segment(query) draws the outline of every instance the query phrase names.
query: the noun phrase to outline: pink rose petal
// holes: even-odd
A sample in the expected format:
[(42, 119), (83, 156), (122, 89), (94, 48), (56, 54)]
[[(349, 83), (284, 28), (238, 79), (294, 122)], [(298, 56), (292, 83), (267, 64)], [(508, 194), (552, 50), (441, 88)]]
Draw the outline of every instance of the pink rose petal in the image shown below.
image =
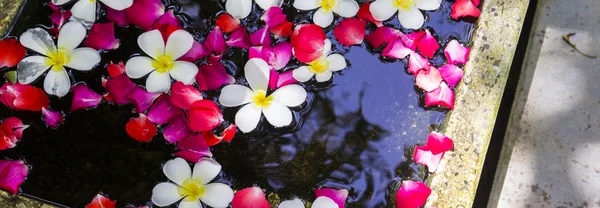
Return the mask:
[(126, 97), (136, 86), (136, 84), (132, 82), (126, 74), (122, 74), (114, 78), (111, 78), (106, 81), (106, 89), (109, 93), (115, 103), (121, 105), (126, 104), (130, 102)]
[(287, 85), (294, 84), (298, 83), (298, 82), (293, 76), (293, 70), (289, 70), (287, 71), (282, 73), (278, 75), (277, 80), (277, 87), (275, 88), (280, 88)]
[(427, 92), (430, 92), (438, 88), (443, 80), (443, 79), (439, 71), (439, 70), (434, 67), (430, 67), (429, 70), (422, 70), (417, 74), (416, 79), (416, 85)]
[(462, 78), (464, 73), (462, 69), (457, 66), (451, 64), (447, 64), (439, 68), (439, 73), (440, 71), (441, 75), (448, 85), (452, 88), (457, 84), (459, 83)]
[(240, 25), (240, 20), (232, 17), (230, 14), (226, 13), (221, 13), (217, 18), (215, 23), (217, 24), (215, 25), (222, 29), (223, 32), (228, 33), (233, 31), (239, 27)]
[(135, 25), (142, 29), (147, 31), (150, 30), (154, 22), (165, 13), (165, 6), (161, 0), (135, 0), (132, 5), (132, 6), (125, 10), (125, 14), (127, 19), (130, 23)]
[(425, 30), (425, 36), (421, 38), (419, 42), (418, 43), (417, 47), (420, 53), (424, 56), (429, 58), (433, 58), (436, 52), (440, 47), (435, 37), (431, 34), (429, 30)]
[(244, 48), (248, 48), (252, 46), (249, 35), (247, 33), (246, 27), (241, 26), (243, 27), (239, 27), (233, 31), (229, 37), (229, 38), (226, 43), (230, 46), (233, 47)]
[(174, 117), (182, 113), (181, 109), (171, 103), (169, 97), (164, 94), (162, 95), (161, 95), (150, 109), (148, 113), (148, 119), (152, 122), (156, 124), (161, 125), (166, 123), (172, 119)]
[(365, 36), (365, 40), (374, 48), (378, 48), (382, 45), (398, 38), (401, 32), (393, 28), (385, 27), (380, 27), (375, 30), (369, 34)]
[(410, 54), (408, 67), (408, 71), (416, 77), (422, 69), (429, 69), (431, 64), (430, 64), (429, 60), (425, 58), (419, 54), (413, 51)]
[(287, 21), (287, 17), (283, 12), (282, 8), (278, 7), (271, 7), (265, 12), (261, 18), (268, 26), (269, 27), (275, 27), (280, 25), (286, 22)]
[(223, 119), (223, 114), (219, 108), (213, 101), (209, 100), (201, 100), (195, 102), (188, 111), (188, 126), (192, 130), (196, 132), (200, 132), (211, 131), (221, 124), (224, 120)]
[(200, 65), (198, 74), (196, 76), (196, 80), (200, 91), (215, 90), (220, 89), (220, 87), (227, 84), (231, 84), (235, 82), (235, 78), (228, 74), (224, 66), (219, 62), (215, 62), (207, 65)]
[(395, 39), (386, 46), (382, 52), (382, 56), (390, 58), (402, 59), (409, 55), (412, 51), (412, 50), (404, 46), (404, 44), (401, 39)]
[(70, 112), (76, 111), (82, 109), (93, 107), (97, 106), (102, 100), (102, 96), (87, 87), (87, 85), (83, 84), (76, 84), (76, 85), (72, 87), (73, 95), (72, 103), (71, 107)]
[(440, 87), (435, 90), (431, 92), (426, 93), (425, 98), (425, 106), (427, 107), (439, 105), (440, 106), (446, 107), (450, 109), (454, 109), (455, 97), (455, 95), (451, 88), (449, 88), (447, 84), (444, 82), (440, 84)]
[(171, 144), (180, 141), (180, 140), (189, 136), (193, 133), (187, 126), (187, 121), (184, 114), (180, 114), (171, 120), (164, 130), (163, 133), (164, 138)]
[(103, 49), (104, 50), (110, 50), (117, 49), (120, 45), (119, 41), (115, 38), (114, 29), (114, 22), (107, 22), (109, 23), (94, 24), (90, 30), (87, 37), (83, 43), (87, 46), (93, 48), (97, 50)]
[(20, 119), (16, 117), (11, 117), (4, 119), (2, 122), (2, 126), (6, 128), (12, 132), (12, 133), (16, 138), (18, 140), (22, 139), (23, 135), (23, 131), (30, 127), (28, 126), (30, 125), (24, 125), (24, 124), (21, 119)]
[(246, 188), (236, 192), (232, 202), (231, 201), (232, 208), (270, 208), (270, 205), (262, 189), (258, 187), (249, 187), (251, 188)]
[(292, 35), (292, 29), (294, 25), (294, 23), (293, 22), (285, 21), (285, 22), (275, 27), (270, 27), (269, 29), (272, 34), (276, 37), (288, 37)]
[(468, 56), (470, 52), (470, 48), (462, 46), (457, 40), (451, 40), (447, 45), (444, 51), (445, 56), (448, 61), (449, 64), (465, 64), (468, 58)]
[(471, 1), (476, 7), (479, 6), (480, 2), (480, 0), (471, 0)]
[(334, 35), (340, 44), (345, 45), (345, 46), (358, 45), (362, 43), (365, 37), (366, 28), (365, 27), (365, 23), (357, 18), (349, 18), (341, 21), (334, 29)]
[(44, 120), (48, 127), (54, 128), (58, 128), (58, 127), (64, 120), (63, 116), (61, 112), (52, 111), (46, 108), (42, 108), (42, 110), (41, 112)]
[(338, 204), (339, 208), (343, 208), (345, 207), (345, 203), (348, 196), (348, 191), (345, 189), (338, 190), (329, 188), (322, 188), (320, 189), (316, 189), (315, 192), (315, 197), (317, 198), (323, 196), (327, 197), (331, 199), (337, 204)]
[(396, 208), (417, 208), (423, 206), (427, 200), (427, 199), (431, 193), (431, 189), (425, 184), (421, 182), (403, 181), (402, 185), (396, 194)]
[(5, 190), (9, 192), (14, 195), (18, 193), (21, 185), (25, 180), (29, 172), (29, 167), (22, 161), (18, 161), (0, 160), (0, 188)]
[(125, 10), (121, 11), (115, 10), (109, 7), (104, 7), (106, 10), (106, 15), (107, 19), (121, 26), (127, 26), (131, 23), (127, 19)]
[(51, 34), (56, 35), (60, 32), (59, 31), (63, 24), (67, 22), (72, 15), (71, 10), (61, 11), (59, 7), (50, 3), (48, 5), (53, 11), (54, 12), (50, 15), (50, 19), (52, 24), (52, 28), (48, 31)]
[(273, 69), (278, 70), (279, 70), (285, 67), (291, 59), (292, 55), (292, 45), (288, 42), (284, 41), (279, 43), (274, 47), (267, 46), (263, 46), (263, 48), (261, 52), (261, 58), (267, 62)]
[(222, 141), (229, 142), (231, 141), (237, 132), (237, 126), (233, 124), (231, 124), (224, 130), (221, 136), (215, 135), (212, 131), (208, 131), (202, 132), (202, 136), (204, 137), (204, 140), (208, 146), (213, 146), (218, 144), (222, 142)]
[(414, 150), (413, 158), (415, 162), (415, 163), (420, 164), (427, 166), (428, 170), (430, 173), (434, 173), (437, 169), (441, 160), (446, 152), (441, 152), (437, 154), (433, 154), (428, 146), (416, 146)]
[(270, 46), (272, 43), (271, 37), (270, 35), (270, 31), (269, 31), (267, 26), (265, 26), (250, 35), (250, 42), (254, 45)]
[(478, 6), (479, 2), (478, 0), (473, 1), (469, 0), (456, 0), (454, 4), (453, 4), (451, 8), (452, 10), (450, 16), (452, 19), (457, 20), (464, 17), (472, 17), (476, 18), (480, 16), (480, 11), (478, 7), (477, 9), (477, 4)]
[(272, 69), (270, 71), (268, 87), (271, 89), (277, 89), (277, 83), (279, 78), (279, 74), (276, 70)]
[(202, 136), (203, 135), (194, 135), (178, 142), (177, 145), (177, 149), (180, 150), (173, 155), (180, 157), (192, 163), (196, 163), (203, 157), (211, 157), (214, 155), (210, 152), (210, 148), (206, 144)]
[(127, 94), (126, 98), (129, 102), (133, 103), (138, 113), (142, 113), (143, 112), (152, 106), (153, 102), (162, 94), (158, 93), (153, 93), (149, 92), (142, 88), (138, 86), (137, 86)]
[(433, 131), (428, 135), (428, 139), (426, 143), (426, 146), (430, 148), (430, 151), (434, 154), (438, 154), (442, 152), (451, 151), (454, 147), (454, 145), (453, 140), (448, 137), (447, 136), (437, 132)]
[(321, 27), (317, 25), (313, 24), (301, 24), (296, 27), (291, 37), (291, 44), (292, 42), (295, 57), (301, 62), (305, 63), (309, 63), (315, 60), (321, 56), (324, 49), (325, 41), (326, 37)]
[(171, 33), (177, 30), (183, 29), (183, 27), (179, 19), (175, 16), (174, 11), (173, 9), (170, 9), (161, 16), (152, 24), (151, 29), (158, 29), (161, 33), (163, 37), (163, 39), (167, 40)]
[(253, 46), (249, 48), (249, 57), (248, 59), (258, 58), (262, 58), (262, 51), (264, 47), (265, 46)]
[(194, 62), (205, 57), (210, 53), (206, 47), (202, 44), (196, 41), (194, 41), (191, 49), (183, 56), (178, 59), (179, 60), (191, 62)]
[(208, 51), (213, 53), (217, 55), (219, 55), (223, 53), (227, 50), (227, 47), (225, 39), (223, 33), (219, 27), (214, 27), (214, 28), (209, 34), (204, 42), (204, 45)]
[(172, 85), (171, 90), (170, 99), (173, 104), (178, 107), (184, 110), (186, 110), (195, 102), (203, 99), (203, 97), (201, 93), (194, 86), (190, 85), (186, 85), (181, 82), (176, 82)]
[(398, 32), (399, 37), (403, 42), (406, 47), (409, 48), (414, 51), (417, 49), (418, 44), (422, 38), (426, 35), (426, 32), (422, 31), (417, 31), (419, 32), (414, 32), (407, 34), (403, 34), (405, 33)]
[(370, 8), (371, 3), (364, 3), (360, 8), (357, 14), (357, 17), (362, 20), (366, 22), (368, 21), (369, 22), (373, 23), (378, 27), (382, 27), (384, 22), (376, 20), (375, 19), (372, 15)]

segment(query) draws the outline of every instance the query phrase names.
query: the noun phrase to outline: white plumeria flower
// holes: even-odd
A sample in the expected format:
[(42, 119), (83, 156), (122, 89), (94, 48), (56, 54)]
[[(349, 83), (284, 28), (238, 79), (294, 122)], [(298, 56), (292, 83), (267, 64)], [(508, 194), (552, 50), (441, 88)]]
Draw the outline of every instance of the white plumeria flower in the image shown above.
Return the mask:
[(370, 11), (374, 18), (379, 21), (384, 21), (389, 19), (396, 13), (398, 13), (398, 17), (400, 22), (402, 26), (408, 29), (418, 29), (422, 27), (424, 23), (425, 18), (420, 10), (428, 10), (426, 11), (437, 10), (440, 6), (442, 0), (377, 0), (370, 5)]
[(293, 5), (296, 9), (303, 10), (311, 10), (319, 8), (314, 14), (313, 18), (313, 22), (318, 25), (324, 28), (329, 26), (333, 21), (334, 17), (333, 13), (346, 18), (352, 17), (356, 15), (359, 9), (358, 3), (354, 0), (295, 0)]
[[(71, 9), (72, 15), (76, 20), (91, 23), (95, 22), (96, 20), (97, 7), (96, 0), (78, 0), (78, 2), (74, 4)], [(112, 9), (120, 11), (130, 7), (134, 0), (98, 0)], [(59, 6), (67, 3), (73, 0), (51, 0), (52, 3)]]
[(339, 54), (335, 54), (329, 55), (331, 48), (331, 41), (326, 38), (323, 53), (320, 58), (310, 63), (309, 62), (309, 66), (303, 66), (298, 68), (293, 71), (293, 77), (300, 82), (305, 82), (310, 80), (315, 75), (318, 82), (324, 82), (328, 81), (332, 78), (333, 72), (342, 70), (347, 67), (347, 63), (345, 58)]
[(81, 23), (77, 22), (69, 22), (62, 26), (58, 36), (58, 42), (55, 46), (53, 39), (46, 31), (41, 28), (36, 28), (30, 29), (21, 35), (20, 41), (23, 46), (43, 55), (30, 56), (23, 59), (17, 66), (17, 77), (19, 82), (23, 84), (29, 84), (38, 79), (44, 72), (48, 71), (44, 81), (44, 89), (46, 93), (60, 97), (65, 96), (69, 91), (71, 87), (70, 77), (64, 67), (84, 71), (88, 71), (94, 68), (101, 60), (100, 54), (94, 49), (85, 47), (76, 49), (84, 39), (87, 31)]
[[(235, 18), (239, 19), (243, 19), (245, 18), (251, 13), (252, 9), (252, 0), (226, 0), (226, 11)], [(261, 9), (266, 10), (273, 6), (280, 6), (282, 2), (282, 0), (255, 0), (256, 3)]]
[[(319, 197), (312, 203), (311, 208), (338, 208), (339, 206), (330, 198), (324, 196), (320, 196), (322, 197)], [(278, 208), (305, 208), (304, 204), (303, 203), (300, 199), (295, 199), (293, 200), (288, 200), (284, 201), (279, 204)]]
[(157, 184), (153, 189), (152, 194), (152, 202), (159, 207), (163, 207), (171, 205), (180, 200), (178, 208), (198, 208), (202, 207), (201, 202), (216, 208), (227, 207), (233, 199), (234, 195), (233, 190), (228, 185), (221, 183), (208, 183), (218, 176), (221, 170), (221, 165), (212, 159), (206, 158), (202, 158), (194, 165), (193, 172), (185, 160), (181, 158), (176, 158), (167, 162), (163, 167), (163, 172), (171, 182), (165, 182)]
[(194, 40), (191, 34), (184, 30), (177, 30), (170, 35), (165, 46), (165, 42), (159, 30), (153, 30), (141, 34), (138, 38), (138, 45), (150, 57), (142, 56), (137, 56), (128, 60), (126, 64), (126, 73), (130, 78), (137, 79), (149, 74), (146, 83), (146, 89), (150, 92), (166, 92), (170, 90), (171, 84), (171, 77), (176, 80), (188, 85), (194, 84), (196, 74), (198, 73), (198, 68), (195, 64), (185, 61), (176, 61), (182, 56), (186, 54), (192, 47)]
[(223, 88), (219, 97), (219, 102), (226, 107), (235, 107), (245, 105), (236, 113), (235, 120), (235, 124), (239, 127), (241, 131), (246, 133), (255, 130), (263, 113), (267, 120), (271, 125), (277, 127), (283, 127), (291, 124), (293, 117), (291, 110), (287, 107), (295, 107), (304, 103), (307, 97), (307, 93), (305, 89), (299, 85), (294, 84), (285, 86), (268, 95), (267, 93), (270, 76), (269, 65), (263, 60), (259, 58), (253, 58), (246, 63), (245, 68), (245, 73), (246, 79), (250, 87), (236, 84), (227, 85)]

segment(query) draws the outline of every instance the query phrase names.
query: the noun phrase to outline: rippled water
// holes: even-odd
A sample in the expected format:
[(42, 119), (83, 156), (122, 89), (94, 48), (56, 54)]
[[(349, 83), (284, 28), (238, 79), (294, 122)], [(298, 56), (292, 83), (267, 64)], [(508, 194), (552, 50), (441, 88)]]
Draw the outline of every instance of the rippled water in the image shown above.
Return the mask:
[[(423, 180), (427, 176), (424, 170), (412, 162), (412, 146), (424, 143), (430, 127), (441, 123), (446, 111), (422, 108), (422, 97), (414, 85), (413, 77), (405, 72), (405, 61), (382, 60), (376, 52), (366, 46), (344, 47), (334, 42), (334, 52), (343, 53), (352, 65), (335, 76), (332, 83), (316, 85), (310, 83), (312, 108), (306, 110), (296, 126), (284, 129), (266, 129), (264, 133), (248, 135), (238, 134), (231, 144), (221, 144), (212, 149), (217, 161), (223, 165), (223, 177), (219, 180), (231, 184), (235, 190), (257, 185), (267, 190), (266, 194), (277, 193), (282, 200), (296, 196), (309, 200), (313, 199), (313, 189), (322, 186), (348, 189), (350, 193), (348, 207), (384, 207), (392, 197), (392, 188), (399, 179)], [(58, 130), (46, 129), (39, 113), (16, 112), (0, 106), (0, 117), (17, 116), (32, 126), (25, 131), (24, 138), (16, 148), (0, 152), (0, 158), (23, 159), (32, 166), (29, 177), (22, 187), (24, 193), (69, 206), (83, 207), (100, 191), (119, 202), (119, 207), (129, 203), (140, 205), (149, 201), (153, 185), (168, 179), (162, 175), (161, 164), (172, 158), (175, 147), (157, 136), (150, 144), (141, 144), (129, 138), (125, 131), (125, 123), (135, 115), (132, 105), (118, 106), (103, 103), (96, 109), (69, 114), (64, 124)], [(120, 28), (116, 33), (122, 44), (118, 50), (103, 54), (103, 64), (89, 73), (74, 71), (73, 78), (78, 81), (84, 81), (98, 93), (104, 93), (100, 77), (108, 75), (102, 66), (110, 61), (125, 61), (133, 54), (140, 52), (135, 41), (141, 30), (133, 28)], [(182, 0), (180, 7), (167, 2), (171, 7), (186, 13), (183, 17), (190, 20), (188, 27), (200, 36), (207, 34), (214, 23), (215, 16), (222, 11), (224, 4), (205, 0)], [(430, 19), (424, 27), (431, 27), (443, 44), (450, 38), (456, 38), (464, 42), (470, 42), (473, 24), (468, 22), (455, 22), (448, 19), (451, 2), (444, 0), (440, 10), (427, 13)], [(51, 25), (48, 16), (51, 10), (42, 5), (43, 0), (30, 0), (11, 35), (18, 36), (28, 28), (38, 25)], [(225, 57), (229, 71), (238, 75), (247, 57), (246, 51), (236, 49), (229, 52)], [(311, 12), (296, 12), (287, 0), (285, 12), (292, 21), (307, 23)], [(69, 111), (71, 96), (60, 99), (52, 98), (52, 108)], [(260, 14), (253, 14), (244, 21), (252, 32), (261, 27)], [(432, 61), (435, 65), (444, 64), (441, 51)], [(236, 110), (226, 109), (226, 119), (232, 120)], [(216, 97), (218, 92), (206, 92), (206, 96)], [(331, 27), (327, 37), (334, 40)], [(395, 20), (388, 23), (397, 27), (399, 23)], [(295, 68), (298, 63), (292, 63), (287, 69)]]

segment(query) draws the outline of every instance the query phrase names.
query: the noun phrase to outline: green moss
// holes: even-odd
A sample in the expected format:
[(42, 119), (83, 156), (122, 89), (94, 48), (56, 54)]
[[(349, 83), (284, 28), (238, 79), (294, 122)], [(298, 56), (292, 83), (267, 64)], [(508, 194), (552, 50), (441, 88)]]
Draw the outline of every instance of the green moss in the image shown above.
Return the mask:
[(19, 10), (24, 1), (22, 0), (0, 0), (0, 37), (4, 37), (9, 29)]

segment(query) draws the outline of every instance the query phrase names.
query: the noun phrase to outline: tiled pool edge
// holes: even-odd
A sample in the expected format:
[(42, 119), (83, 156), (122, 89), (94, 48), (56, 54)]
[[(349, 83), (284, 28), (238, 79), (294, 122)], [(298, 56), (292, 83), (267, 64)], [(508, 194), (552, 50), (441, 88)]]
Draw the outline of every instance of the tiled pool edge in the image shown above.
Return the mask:
[(465, 66), (465, 73), (462, 83), (457, 87), (455, 109), (448, 115), (441, 128), (444, 133), (454, 139), (455, 145), (454, 151), (446, 154), (439, 169), (427, 181), (433, 191), (425, 207), (434, 206), (439, 208), (450, 207), (472, 207), (486, 154), (500, 104), (526, 13), (529, 4), (529, 0), (488, 0), (483, 2), (482, 12), (474, 32), (473, 44), (469, 62)]

